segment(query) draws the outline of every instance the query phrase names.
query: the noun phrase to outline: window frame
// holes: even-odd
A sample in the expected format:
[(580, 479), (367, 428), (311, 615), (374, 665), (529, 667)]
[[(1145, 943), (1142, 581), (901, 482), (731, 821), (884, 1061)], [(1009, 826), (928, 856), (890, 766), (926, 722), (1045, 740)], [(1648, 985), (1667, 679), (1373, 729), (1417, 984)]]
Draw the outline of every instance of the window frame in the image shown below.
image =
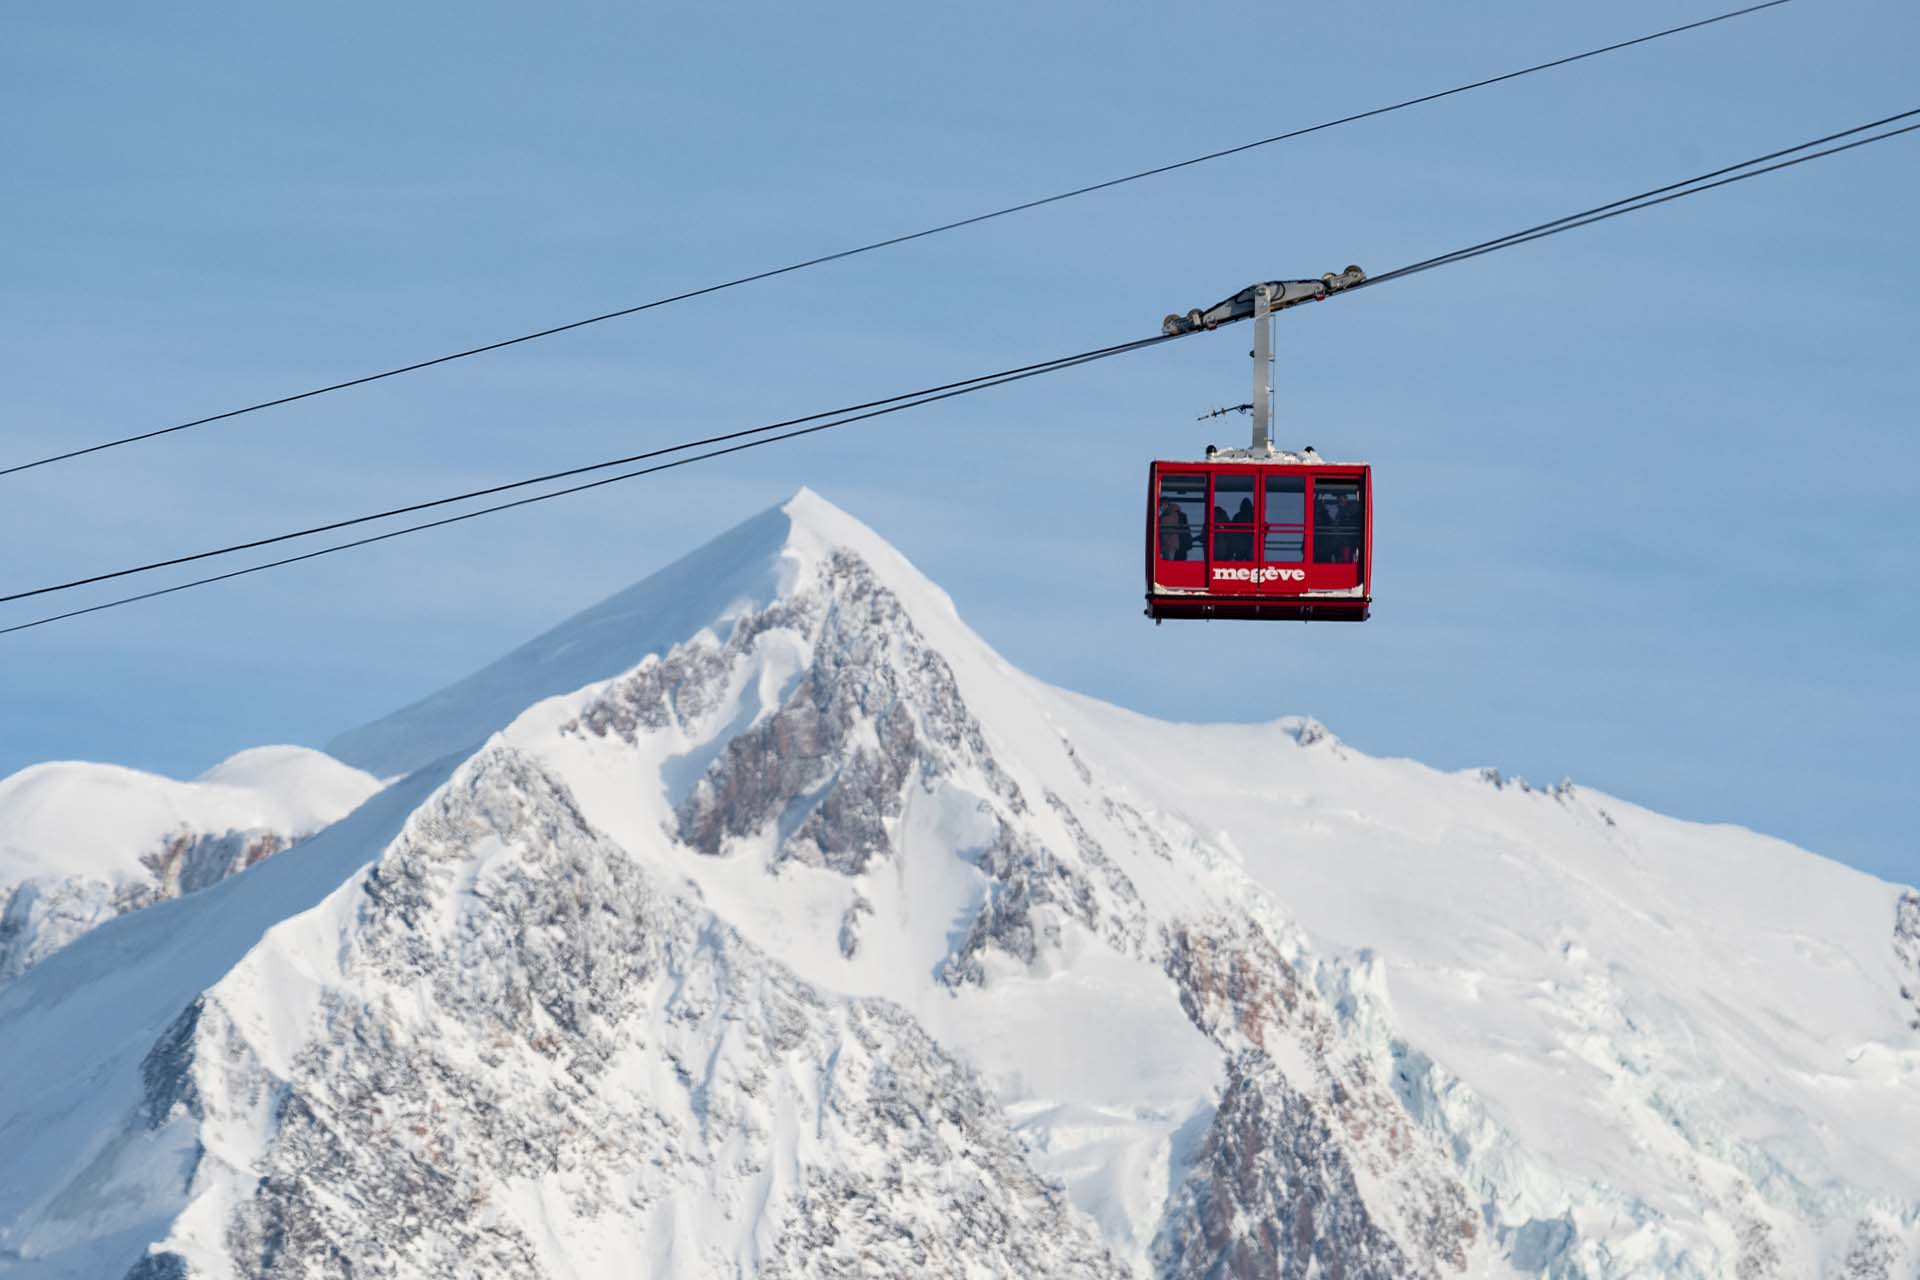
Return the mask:
[[(1257, 542), (1260, 525), (1260, 498), (1262, 487), (1259, 473), (1217, 470), (1209, 474), (1209, 501), (1208, 512), (1210, 524), (1207, 562), (1234, 565), (1255, 565), (1259, 563)], [(1212, 514), (1216, 509), (1223, 512), (1227, 509), (1218, 501), (1219, 483), (1222, 479), (1245, 479), (1249, 486), (1246, 494), (1253, 517), (1250, 521), (1240, 521), (1230, 516), (1218, 522), (1211, 521)], [(1245, 556), (1231, 557), (1214, 554), (1217, 539), (1223, 536), (1231, 538), (1244, 537), (1248, 539)], [(1224, 535), (1219, 529), (1225, 525)]]
[[(1314, 474), (1310, 476), (1307, 511), (1309, 528), (1306, 563), (1322, 569), (1357, 567), (1365, 580), (1364, 563), (1367, 555), (1369, 512), (1367, 476), (1363, 473), (1338, 472), (1330, 474)], [(1321, 525), (1318, 515), (1320, 487), (1322, 483), (1354, 487), (1358, 522), (1353, 531), (1355, 558), (1351, 561), (1320, 561), (1317, 556), (1317, 543)]]
[[(1310, 544), (1312, 500), (1312, 476), (1304, 472), (1270, 472), (1260, 475), (1258, 517), (1256, 535), (1259, 553), (1257, 564), (1289, 568), (1303, 567), (1311, 562), (1311, 548)], [(1276, 522), (1270, 519), (1266, 506), (1272, 481), (1290, 481), (1298, 482), (1302, 519), (1297, 522)], [(1288, 528), (1298, 527), (1300, 537), (1298, 558), (1289, 560), (1270, 559), (1267, 554), (1267, 539), (1276, 525)]]

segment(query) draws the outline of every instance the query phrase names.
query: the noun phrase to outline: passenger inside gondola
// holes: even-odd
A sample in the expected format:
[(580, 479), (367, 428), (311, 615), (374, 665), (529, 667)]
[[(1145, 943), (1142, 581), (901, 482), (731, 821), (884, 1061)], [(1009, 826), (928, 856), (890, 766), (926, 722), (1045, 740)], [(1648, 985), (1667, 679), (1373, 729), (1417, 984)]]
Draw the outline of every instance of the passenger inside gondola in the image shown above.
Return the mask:
[[(1247, 562), (1253, 560), (1254, 533), (1254, 512), (1252, 499), (1254, 476), (1244, 475), (1220, 475), (1215, 478), (1216, 522), (1214, 560), (1230, 562)], [(1231, 517), (1227, 513), (1229, 503), (1233, 504)]]
[(1359, 481), (1321, 480), (1315, 486), (1314, 562), (1324, 564), (1349, 564), (1358, 563), (1362, 538), (1362, 507)]
[(1197, 544), (1205, 545), (1207, 482), (1205, 475), (1164, 475), (1161, 484), (1161, 499), (1156, 512), (1157, 541), (1160, 558), (1171, 560), (1188, 560)]
[(1158, 518), (1159, 553), (1162, 559), (1184, 559), (1191, 545), (1191, 534), (1184, 514), (1176, 504), (1163, 497), (1160, 506)]

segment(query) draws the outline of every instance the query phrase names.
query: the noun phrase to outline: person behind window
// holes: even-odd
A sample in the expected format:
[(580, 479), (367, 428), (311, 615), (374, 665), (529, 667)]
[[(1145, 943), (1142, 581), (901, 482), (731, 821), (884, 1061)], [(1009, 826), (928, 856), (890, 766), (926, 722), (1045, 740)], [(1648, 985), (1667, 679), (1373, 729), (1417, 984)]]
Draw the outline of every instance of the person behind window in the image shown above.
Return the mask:
[(1341, 564), (1358, 562), (1358, 502), (1353, 494), (1335, 489), (1330, 485), (1318, 491), (1314, 562), (1326, 564)]
[(1184, 512), (1179, 505), (1163, 497), (1158, 512), (1160, 554), (1163, 559), (1185, 560), (1188, 556), (1193, 540), (1188, 521)]
[[(1233, 559), (1248, 561), (1252, 560), (1253, 532), (1249, 529), (1234, 535), (1232, 542), (1234, 551)], [(1253, 523), (1254, 517), (1253, 507), (1250, 498), (1243, 498), (1233, 517), (1236, 523), (1249, 526)]]

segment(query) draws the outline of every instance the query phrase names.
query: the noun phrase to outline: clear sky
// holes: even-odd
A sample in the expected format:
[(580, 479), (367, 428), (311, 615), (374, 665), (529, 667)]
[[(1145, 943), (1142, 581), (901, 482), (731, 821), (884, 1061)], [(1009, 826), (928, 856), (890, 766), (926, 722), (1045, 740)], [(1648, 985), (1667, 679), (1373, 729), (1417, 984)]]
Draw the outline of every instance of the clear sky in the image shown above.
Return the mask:
[[(1146, 623), (1139, 606), (1145, 463), (1241, 436), (1244, 419), (1196, 424), (1198, 412), (1246, 398), (1245, 327), (817, 438), (0, 640), (0, 773), (49, 758), (105, 759), (188, 777), (243, 746), (324, 740), (451, 680), (806, 483), (896, 541), (1011, 661), (1054, 682), (1168, 718), (1249, 720), (1309, 712), (1364, 751), (1583, 782), (1685, 817), (1744, 823), (1895, 879), (1920, 880), (1913, 815), (1920, 433), (1915, 431), (1920, 134), (1278, 319), (1279, 439), (1377, 467), (1376, 618), (1363, 626)], [(0, 465), (596, 312), (1241, 141), (1717, 12), (1720, 3), (1545, 4), (446, 4), (10, 6), (0, 21)], [(1762, 15), (1065, 204), (475, 360), (0, 481), (0, 584), (26, 586), (1151, 334), (1165, 312), (1208, 305), (1253, 280), (1389, 267), (1920, 103), (1920, 11), (1905, 0), (1800, 0)]]

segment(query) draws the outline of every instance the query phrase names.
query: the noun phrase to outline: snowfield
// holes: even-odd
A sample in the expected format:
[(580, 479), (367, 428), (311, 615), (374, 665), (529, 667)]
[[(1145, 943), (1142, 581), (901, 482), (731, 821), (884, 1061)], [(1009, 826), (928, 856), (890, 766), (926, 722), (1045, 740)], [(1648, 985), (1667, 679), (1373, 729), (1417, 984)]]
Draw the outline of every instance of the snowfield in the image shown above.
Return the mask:
[[(1912, 1278), (1920, 1260), (1920, 896), (1746, 830), (1676, 822), (1599, 793), (1361, 756), (1316, 723), (1169, 725), (1044, 685), (1007, 666), (885, 540), (806, 490), (460, 683), (330, 744), (334, 757), (242, 755), (194, 785), (59, 765), (0, 783), (0, 869), (18, 878), (131, 876), (157, 832), (324, 830), (257, 866), (100, 922), (0, 987), (0, 1273), (25, 1277), (512, 1276), (1762, 1277)], [(103, 819), (99, 787), (140, 797)]]

